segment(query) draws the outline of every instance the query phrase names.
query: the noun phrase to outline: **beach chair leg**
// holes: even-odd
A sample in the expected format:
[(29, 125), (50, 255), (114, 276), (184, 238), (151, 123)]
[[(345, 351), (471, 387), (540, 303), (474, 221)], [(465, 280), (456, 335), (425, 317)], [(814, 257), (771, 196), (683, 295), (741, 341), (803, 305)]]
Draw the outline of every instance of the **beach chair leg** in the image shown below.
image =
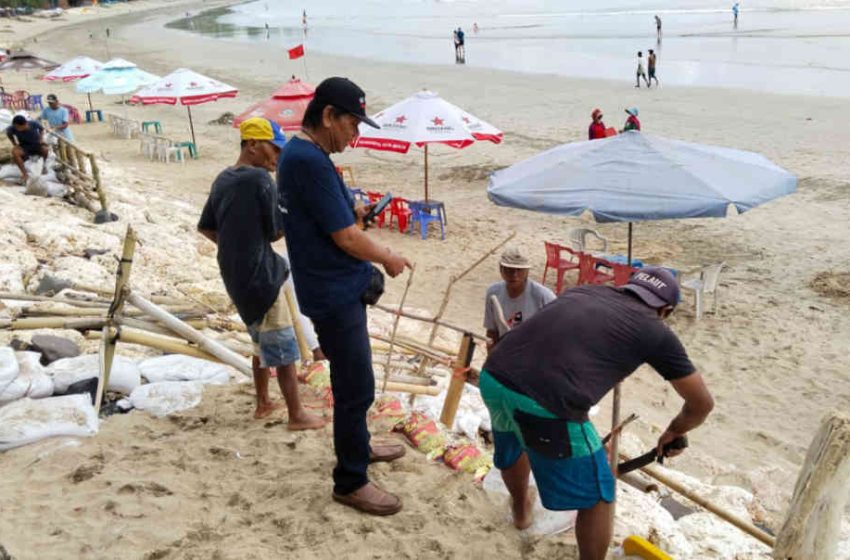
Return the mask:
[(440, 220), (441, 234), (441, 238), (444, 242), (445, 239), (445, 236), (444, 223), (442, 219)]
[(703, 311), (702, 290), (698, 288), (695, 292), (695, 297), (696, 319), (697, 321), (701, 319), (702, 313)]

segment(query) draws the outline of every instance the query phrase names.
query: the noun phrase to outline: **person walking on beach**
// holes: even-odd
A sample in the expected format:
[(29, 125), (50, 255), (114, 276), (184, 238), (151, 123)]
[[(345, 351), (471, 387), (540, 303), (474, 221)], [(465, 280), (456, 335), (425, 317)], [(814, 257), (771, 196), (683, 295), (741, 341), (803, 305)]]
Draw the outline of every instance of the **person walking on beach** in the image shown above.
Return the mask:
[[(533, 316), (542, 308), (556, 298), (555, 294), (548, 288), (528, 278), (531, 266), (528, 259), (519, 248), (513, 247), (504, 251), (500, 260), (500, 274), (503, 281), (492, 284), (487, 290), (485, 298), (485, 306), (484, 325), (488, 339), (493, 342), (487, 345), (492, 348), (508, 330), (516, 327)], [(506, 324), (502, 323), (491, 299), (492, 295), (496, 297)]]
[(274, 251), (271, 244), (282, 236), (282, 227), (278, 205), (277, 191), (269, 173), (273, 172), (284, 138), (271, 122), (262, 118), (250, 118), (240, 125), (241, 149), (237, 162), (220, 173), (215, 180), (197, 226), (200, 233), (218, 246), (217, 258), (225, 288), (246, 326), (254, 344), (253, 374), (256, 393), (255, 419), (267, 417), (277, 409), (269, 395), (269, 368), (276, 368), (278, 384), (285, 400), (289, 415), (288, 430), (318, 429), (326, 424), (323, 418), (307, 413), (299, 398), (297, 374), (295, 364), (299, 357), (299, 350), (282, 287), (289, 274), (288, 262)]
[(625, 110), (625, 112), (629, 115), (621, 132), (625, 132), (633, 130), (637, 131), (641, 131), (641, 125), (638, 116), (639, 112), (637, 107), (633, 107)]
[(333, 500), (373, 515), (391, 515), (401, 510), (402, 500), (369, 481), (368, 468), (370, 462), (394, 460), (404, 455), (402, 444), (371, 442), (367, 424), (367, 412), (374, 399), (375, 383), (365, 305), (375, 303), (383, 290), (383, 275), (372, 263), (380, 264), (391, 278), (412, 267), (406, 258), (377, 243), (355, 224), (367, 214), (368, 207), (355, 207), (354, 201), (329, 155), (342, 152), (357, 135), (360, 122), (379, 128), (366, 114), (366, 99), (363, 90), (346, 78), (331, 77), (319, 84), (303, 118), (301, 134), (290, 139), (282, 152), (278, 165), (277, 179), (286, 240), (291, 262), (297, 296), (302, 312), (313, 320), (321, 347), (330, 362), (331, 389), (334, 400), (334, 445), (337, 461), (333, 474)]
[(507, 333), (489, 355), (480, 373), (479, 389), (492, 418), (495, 463), (511, 495), (514, 526), (523, 530), (532, 524), (533, 499), (528, 489), (529, 475), (533, 472), (544, 508), (557, 511), (578, 510), (575, 528), (580, 560), (604, 560), (612, 535), (611, 510), (615, 497), (615, 483), (605, 448), (588, 416), (589, 409), (645, 362), (657, 371), (684, 400), (684, 406), (657, 440), (658, 453), (671, 458), (684, 450), (663, 448), (672, 443), (702, 424), (714, 407), (713, 398), (676, 335), (664, 323), (678, 303), (680, 293), (676, 278), (665, 268), (647, 267), (636, 272), (624, 287), (585, 286), (569, 289), (523, 324)]
[(643, 62), (642, 51), (639, 51), (637, 54), (638, 62), (637, 60), (636, 79), (636, 83), (635, 87), (640, 89), (640, 80), (642, 77), (648, 88), (650, 87), (644, 68)]
[(739, 4), (740, 3), (736, 2), (733, 5), (732, 9), (733, 15), (733, 25), (736, 30), (738, 26), (739, 10)]
[(648, 87), (650, 87), (654, 78), (657, 86), (661, 85), (660, 84), (656, 76), (657, 58), (653, 49), (649, 49), (648, 54), (648, 59), (647, 63), (648, 69)]
[(456, 48), (457, 52), (458, 62), (465, 63), (465, 34), (460, 26), (456, 31)]
[(455, 51), (455, 62), (460, 64), (460, 54), (459, 47), (458, 30), (453, 28), (453, 43)]
[(588, 139), (592, 140), (605, 138), (607, 136), (605, 123), (602, 121), (603, 113), (599, 108), (593, 110), (592, 115), (592, 122), (589, 127), (588, 132)]
[(656, 26), (657, 34), (657, 42), (661, 43), (662, 35), (662, 21), (660, 17), (656, 14), (654, 17)]
[(49, 154), (49, 149), (44, 140), (44, 130), (41, 124), (34, 120), (28, 120), (24, 115), (15, 115), (11, 125), (6, 128), (6, 135), (13, 146), (11, 154), (14, 162), (20, 171), (22, 176), (21, 183), (26, 185), (29, 179), (29, 175), (25, 163), (31, 157), (43, 157), (42, 175), (46, 173), (46, 161)]
[(51, 93), (47, 95), (48, 107), (42, 110), (41, 119), (47, 121), (52, 131), (69, 141), (73, 141), (74, 137), (69, 127), (69, 113), (68, 109), (60, 105), (57, 96)]

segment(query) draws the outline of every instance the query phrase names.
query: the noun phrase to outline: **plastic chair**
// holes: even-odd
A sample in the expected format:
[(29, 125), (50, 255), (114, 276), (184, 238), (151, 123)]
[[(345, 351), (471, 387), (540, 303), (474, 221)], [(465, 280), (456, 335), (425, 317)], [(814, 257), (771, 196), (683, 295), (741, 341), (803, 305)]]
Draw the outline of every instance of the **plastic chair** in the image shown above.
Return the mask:
[(355, 201), (359, 201), (365, 204), (368, 200), (366, 193), (362, 189), (354, 187), (346, 187), (349, 191)]
[(199, 156), (197, 148), (194, 142), (188, 141), (182, 142), (177, 142), (173, 145), (183, 148), (187, 148), (190, 158), (197, 160)]
[(81, 117), (79, 112), (77, 108), (70, 105), (64, 104), (61, 106), (68, 110), (69, 119), (69, 123), (74, 124), (81, 124)]
[(28, 97), (26, 102), (28, 110), (34, 110), (37, 108), (42, 110), (44, 109), (43, 100), (43, 94), (33, 94)]
[(27, 100), (29, 97), (29, 93), (24, 90), (18, 90), (13, 93), (10, 105), (11, 108), (19, 110), (27, 110)]
[[(556, 293), (561, 293), (563, 285), (563, 278), (566, 271), (573, 270), (578, 270), (580, 267), (578, 259), (578, 254), (570, 249), (553, 243), (544, 242), (546, 254), (546, 262), (541, 283), (545, 285), (546, 275), (550, 268), (556, 270)], [(566, 251), (577, 260), (567, 259), (562, 259), (561, 256), (562, 251)]]
[(712, 312), (716, 314), (717, 310), (717, 290), (719, 283), (720, 274), (725, 265), (725, 261), (721, 263), (710, 265), (700, 269), (697, 277), (684, 280), (680, 284), (681, 288), (693, 292), (695, 296), (695, 312), (696, 320), (701, 319), (703, 313), (704, 301), (705, 294), (713, 294), (713, 301)]
[(399, 197), (392, 199), (390, 203), (390, 210), (389, 229), (392, 229), (393, 223), (396, 218), (399, 232), (403, 233), (408, 230), (408, 226), (412, 221), (412, 212), (406, 199)]
[(637, 267), (627, 265), (621, 263), (611, 262), (614, 280), (613, 278), (614, 286), (621, 286), (627, 284), (633, 273), (637, 271)]
[(615, 281), (614, 275), (600, 271), (596, 266), (599, 265), (614, 270), (614, 264), (603, 259), (599, 259), (587, 253), (580, 253), (579, 262), (580, 263), (578, 285), (588, 284), (595, 285), (599, 285)]
[(442, 214), (439, 212), (432, 214), (420, 205), (415, 205), (411, 203), (411, 213), (410, 230), (413, 231), (413, 222), (418, 221), (420, 225), (420, 235), (423, 240), (427, 239), (428, 231), (428, 225), (433, 222), (439, 222), (441, 231), (441, 239), (445, 240), (444, 222)]
[[(384, 195), (381, 193), (373, 191), (367, 191), (367, 195), (369, 204), (375, 204), (381, 200)], [(378, 228), (383, 228), (385, 221), (386, 209), (385, 209), (376, 216), (375, 222)]]
[(590, 236), (594, 237), (603, 244), (602, 251), (606, 253), (608, 246), (608, 239), (600, 235), (597, 231), (587, 228), (573, 228), (567, 233), (571, 244), (576, 251), (583, 252), (587, 250), (587, 237)]
[(143, 121), (141, 124), (141, 129), (143, 133), (147, 133), (152, 126), (157, 134), (162, 134), (162, 126), (160, 121)]
[(85, 110), (85, 116), (86, 122), (89, 123), (93, 121), (96, 117), (99, 122), (103, 122), (104, 119), (102, 110), (98, 109), (94, 109), (90, 110)]

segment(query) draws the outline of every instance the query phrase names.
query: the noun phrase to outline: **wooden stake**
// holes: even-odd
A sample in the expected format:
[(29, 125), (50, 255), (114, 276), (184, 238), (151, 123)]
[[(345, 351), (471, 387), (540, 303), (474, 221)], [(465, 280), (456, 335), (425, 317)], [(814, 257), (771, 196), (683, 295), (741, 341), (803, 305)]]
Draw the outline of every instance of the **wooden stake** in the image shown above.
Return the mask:
[(97, 329), (102, 329), (106, 322), (105, 318), (92, 317), (88, 318), (60, 317), (37, 317), (33, 318), (22, 318), (4, 322), (0, 321), (0, 328), (14, 330), (58, 329), (63, 329), (83, 331)]
[(386, 390), (392, 392), (405, 392), (414, 395), (419, 395), (436, 396), (440, 394), (440, 389), (436, 387), (429, 387), (395, 382), (391, 381), (386, 383)]
[(447, 428), (451, 430), (455, 419), (460, 402), (467, 377), (466, 369), (470, 366), (474, 354), (475, 344), (471, 336), (467, 333), (463, 337), (457, 357), (454, 366), (454, 371), (448, 388), (441, 415), (440, 420)]
[[(469, 332), (467, 328), (455, 325), (435, 318), (418, 315), (408, 312), (399, 312), (388, 306), (379, 303), (373, 307), (391, 314), (395, 314), (397, 313), (403, 317), (419, 321), (428, 323), (453, 330), (460, 333), (464, 333)], [(475, 338), (483, 342), (486, 342), (486, 337), (474, 333), (470, 333)]]
[(773, 557), (777, 560), (803, 560), (819, 558), (837, 558), (842, 518), (848, 498), (848, 486), (850, 482), (850, 417), (834, 413), (824, 418), (819, 429), (808, 450), (803, 467), (797, 480), (786, 519), (777, 537)]
[(299, 311), (295, 296), (293, 292), (292, 284), (284, 284), (283, 291), (293, 326), (300, 352), (302, 364), (312, 361), (312, 349), (309, 348), (301, 321), (301, 315)]
[(394, 320), (393, 327), (389, 344), (389, 348), (387, 355), (386, 363), (384, 367), (385, 376), (382, 388), (382, 393), (386, 392), (390, 373), (390, 365), (394, 348), (397, 330), (400, 318), (400, 313), (403, 309), (406, 298), (413, 279), (415, 268), (411, 268), (408, 274), (407, 282)]

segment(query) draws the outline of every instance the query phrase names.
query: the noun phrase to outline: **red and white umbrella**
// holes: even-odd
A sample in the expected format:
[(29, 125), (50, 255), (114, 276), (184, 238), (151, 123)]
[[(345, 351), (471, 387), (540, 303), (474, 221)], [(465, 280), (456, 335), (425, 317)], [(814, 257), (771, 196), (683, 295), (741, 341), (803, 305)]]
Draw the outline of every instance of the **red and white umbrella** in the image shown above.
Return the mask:
[(361, 123), (359, 130), (360, 136), (353, 142), (352, 146), (407, 154), (411, 145), (424, 148), (425, 158), (425, 199), (428, 200), (428, 145), (434, 143), (444, 144), (458, 149), (464, 148), (478, 141), (489, 141), (498, 145), (503, 139), (503, 133), (491, 125), (441, 98), (435, 93), (426, 90), (415, 94), (375, 115), (371, 118), (382, 127), (378, 130)]
[(290, 81), (283, 85), (269, 98), (251, 106), (235, 118), (233, 123), (234, 127), (238, 127), (245, 120), (256, 117), (266, 118), (277, 123), (283, 131), (295, 131), (300, 130), (304, 114), (315, 93), (315, 87), (293, 77)]
[(193, 143), (197, 144), (195, 140), (195, 135), (191, 112), (191, 106), (216, 101), (223, 98), (235, 98), (239, 90), (231, 86), (200, 74), (188, 69), (178, 69), (154, 83), (140, 90), (131, 98), (131, 102), (145, 104), (164, 104), (175, 105), (179, 103), (187, 107)]
[(80, 56), (69, 60), (44, 76), (43, 79), (47, 81), (54, 81), (69, 82), (84, 78), (98, 71), (103, 67), (103, 63), (94, 59), (84, 56)]

